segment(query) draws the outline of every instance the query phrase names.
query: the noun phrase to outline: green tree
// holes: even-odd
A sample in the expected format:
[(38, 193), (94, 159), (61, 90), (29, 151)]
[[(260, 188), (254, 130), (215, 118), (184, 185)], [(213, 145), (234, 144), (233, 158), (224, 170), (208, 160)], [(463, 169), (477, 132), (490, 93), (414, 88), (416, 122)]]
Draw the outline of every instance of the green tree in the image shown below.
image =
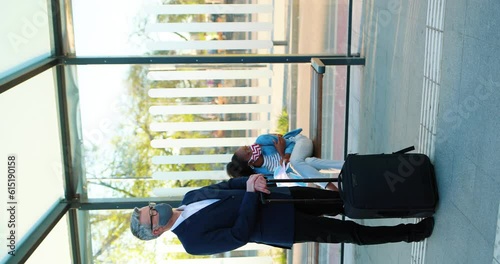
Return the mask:
[(289, 117), (286, 108), (283, 108), (281, 114), (278, 119), (278, 122), (277, 133), (284, 134), (288, 132), (289, 130)]

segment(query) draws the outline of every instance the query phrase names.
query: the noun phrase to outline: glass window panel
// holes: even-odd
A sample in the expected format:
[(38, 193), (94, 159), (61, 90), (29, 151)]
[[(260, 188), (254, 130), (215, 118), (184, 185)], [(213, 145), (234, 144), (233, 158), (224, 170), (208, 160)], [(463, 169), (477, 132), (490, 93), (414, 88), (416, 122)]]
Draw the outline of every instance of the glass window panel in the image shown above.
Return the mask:
[[(7, 159), (9, 155), (16, 155), (16, 185), (17, 189), (13, 201), (17, 202), (17, 213), (16, 232), (20, 238), (55, 202), (63, 196), (63, 186), (61, 144), (53, 71), (50, 69), (1, 94), (0, 95), (0, 119), (2, 126), (0, 130), (0, 156), (3, 161), (0, 164), (0, 182), (4, 183), (4, 195), (0, 195), (0, 201), (2, 205), (7, 205), (7, 172)], [(2, 223), (6, 223), (7, 214), (1, 213)], [(2, 238), (6, 231), (7, 225), (1, 225)]]
[[(103, 66), (78, 66), (78, 83), (81, 101), (83, 138), (86, 149), (85, 156), (89, 197), (140, 197), (161, 196), (179, 189), (207, 185), (209, 181), (191, 181), (169, 180), (169, 177), (184, 177), (188, 175), (172, 175), (168, 172), (187, 171), (191, 177), (198, 171), (222, 170), (229, 158), (225, 156), (215, 158), (220, 165), (207, 166), (203, 155), (231, 155), (235, 149), (218, 146), (214, 152), (202, 152), (216, 147), (197, 149), (196, 156), (182, 151), (195, 147), (187, 147), (168, 152), (162, 147), (155, 149), (152, 140), (170, 138), (175, 140), (188, 138), (186, 131), (200, 135), (208, 131), (206, 138), (216, 142), (219, 136), (226, 141), (236, 137), (253, 137), (264, 131), (271, 131), (278, 126), (278, 121), (259, 123), (245, 123), (230, 133), (223, 129), (221, 134), (207, 123), (213, 122), (221, 129), (226, 121), (265, 121), (278, 118), (282, 107), (290, 113), (293, 107), (295, 115), (288, 118), (297, 120), (296, 126), (308, 129), (307, 115), (310, 107), (299, 104), (310, 100), (304, 99), (310, 84), (310, 66), (305, 64), (285, 64), (259, 65), (143, 65)], [(133, 259), (137, 262), (154, 262), (159, 257), (163, 260), (169, 258), (190, 258), (171, 235), (166, 235), (159, 240), (146, 242), (138, 240), (131, 235), (128, 226), (131, 210), (102, 210), (89, 212), (92, 258), (97, 262), (111, 259), (115, 262)], [(343, 159), (342, 155), (344, 135), (346, 66), (328, 66), (324, 80), (324, 136), (323, 157), (333, 159)], [(236, 104), (242, 109), (256, 103), (276, 105), (278, 109), (277, 114), (271, 111), (251, 116), (232, 113), (207, 112), (202, 109), (207, 106), (224, 106)], [(284, 253), (262, 253), (251, 246), (249, 250), (235, 251), (218, 257), (262, 256), (266, 254), (272, 254), (274, 263), (279, 263), (279, 258), (283, 259)], [(202, 107), (191, 114), (182, 114), (182, 110), (192, 106)], [(155, 176), (156, 171), (168, 174)], [(159, 142), (168, 146), (174, 142)], [(156, 254), (144, 254), (145, 251), (160, 253)], [(176, 192), (176, 196), (181, 196), (183, 192)], [(334, 137), (340, 133), (340, 139)], [(192, 156), (183, 157), (184, 153)], [(156, 108), (165, 106), (172, 108)]]
[[(362, 19), (364, 6), (364, 1), (360, 0), (353, 0), (352, 17), (352, 23), (351, 32), (352, 36), (351, 45), (351, 54), (361, 54), (361, 44), (363, 39), (363, 35), (368, 33), (363, 31)], [(368, 35), (365, 37), (374, 37), (369, 35)]]
[(65, 215), (59, 221), (56, 225), (42, 242), (28, 259), (25, 263), (52, 263), (56, 264), (61, 263), (72, 263), (71, 253), (70, 252), (71, 245), (70, 244), (69, 232), (67, 215)]
[(119, 0), (102, 1), (96, 0), (73, 0), (72, 3), (75, 44), (76, 54), (80, 56), (107, 56), (130, 55), (142, 55), (147, 51), (144, 46), (145, 39), (134, 35), (145, 36), (140, 30), (140, 27), (147, 17), (143, 13), (144, 6), (155, 1), (129, 1), (125, 4)]
[(78, 84), (80, 93), (82, 129), (85, 152), (87, 188), (89, 197), (145, 197), (163, 192), (154, 188), (171, 187), (196, 187), (227, 178), (225, 166), (238, 146), (249, 144), (262, 132), (275, 131), (284, 105), (284, 85), (293, 82), (285, 82), (285, 65), (260, 65), (148, 65), (104, 66), (78, 66)]
[[(303, 98), (309, 93), (310, 79), (310, 66), (306, 64), (200, 65), (162, 65), (78, 66), (78, 84), (80, 93), (82, 129), (85, 152), (87, 189), (89, 198), (116, 197), (182, 196), (188, 190), (216, 181), (227, 179), (225, 166), (238, 146), (251, 144), (259, 134), (270, 132), (285, 132), (290, 127), (302, 127), (306, 136), (309, 129), (309, 100)], [(345, 107), (346, 66), (328, 67), (325, 76), (324, 105), (324, 138), (326, 146), (335, 146), (335, 150), (324, 148), (331, 159), (343, 159)]]
[(348, 0), (316, 0), (313, 6), (307, 0), (293, 1), (274, 1), (270, 0), (258, 1), (234, 1), (230, 4), (225, 4), (221, 1), (210, 5), (204, 5), (206, 1), (191, 1), (199, 5), (165, 4), (169, 1), (136, 0), (124, 5), (118, 0), (103, 1), (95, 0), (72, 0), (74, 21), (76, 54), (81, 56), (156, 55), (198, 55), (221, 54), (306, 54), (310, 53), (337, 54), (345, 54), (347, 50), (348, 10)]
[(287, 29), (291, 31), (290, 44), (291, 54), (305, 54), (310, 53), (315, 54), (319, 53), (330, 54), (345, 54), (347, 50), (348, 10), (349, 12), (348, 0), (324, 0), (314, 1), (314, 5), (310, 5), (310, 1), (304, 0), (299, 0), (297, 5), (290, 6), (291, 15), (291, 20)]
[(345, 125), (346, 103), (346, 86), (347, 66), (330, 66), (326, 68), (323, 83), (323, 133), (323, 139), (322, 137), (323, 146), (329, 146), (321, 151), (326, 159), (340, 160), (344, 160), (344, 145)]
[[(323, 159), (343, 160), (344, 147), (346, 92), (346, 80), (347, 66), (327, 66), (323, 78), (323, 91), (322, 128), (322, 149), (321, 154)], [(298, 64), (297, 71), (297, 87), (296, 96), (296, 104), (295, 108), (296, 122), (296, 127), (301, 127), (305, 130), (303, 133), (307, 135), (309, 132), (310, 118), (309, 120), (310, 104), (310, 100), (305, 100), (302, 95), (306, 95), (310, 94), (311, 85), (310, 78), (311, 66), (306, 64)]]
[(350, 79), (350, 89), (349, 104), (348, 145), (348, 153), (355, 153), (359, 152), (359, 140), (361, 131), (360, 130), (361, 125), (359, 121), (361, 118), (360, 113), (362, 113), (361, 108), (361, 90), (365, 68), (362, 66), (351, 66)]
[(41, 58), (47, 57), (51, 54), (52, 50), (50, 42), (49, 16), (47, 0), (21, 0), (19, 1), (2, 1), (0, 4), (0, 16), (3, 20), (0, 24), (0, 35), (4, 37), (0, 44), (0, 78), (27, 65), (31, 62)]

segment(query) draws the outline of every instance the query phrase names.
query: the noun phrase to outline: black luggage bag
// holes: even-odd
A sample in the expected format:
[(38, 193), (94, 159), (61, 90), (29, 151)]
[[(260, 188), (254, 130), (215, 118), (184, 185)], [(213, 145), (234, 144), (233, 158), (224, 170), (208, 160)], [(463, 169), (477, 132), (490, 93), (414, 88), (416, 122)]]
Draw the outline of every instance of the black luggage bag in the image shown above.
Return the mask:
[(365, 155), (349, 154), (342, 169), (340, 184), (341, 196), (344, 202), (345, 215), (355, 219), (404, 217), (426, 217), (434, 215), (438, 200), (437, 185), (433, 166), (427, 155), (415, 153), (405, 153), (415, 148), (411, 147), (391, 154)]
[[(364, 155), (352, 154), (348, 155), (338, 179), (309, 179), (299, 180), (304, 182), (326, 181), (339, 182), (339, 190), (344, 204), (345, 216), (354, 219), (391, 218), (428, 217), (435, 213), (438, 200), (437, 186), (433, 166), (426, 155), (413, 153), (408, 154), (404, 153), (415, 149), (411, 147), (391, 154)], [(312, 202), (331, 203), (336, 201), (331, 201), (314, 199), (309, 201), (300, 200), (295, 202)], [(263, 199), (263, 202), (287, 202), (283, 200)], [(293, 180), (281, 180), (275, 179), (268, 182), (295, 181)]]

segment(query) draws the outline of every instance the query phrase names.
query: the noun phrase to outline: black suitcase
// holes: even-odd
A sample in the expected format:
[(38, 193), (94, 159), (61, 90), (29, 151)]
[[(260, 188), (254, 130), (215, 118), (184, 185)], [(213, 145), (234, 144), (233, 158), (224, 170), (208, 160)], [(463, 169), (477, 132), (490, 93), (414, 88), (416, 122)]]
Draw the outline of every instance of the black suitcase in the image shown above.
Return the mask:
[(437, 206), (438, 196), (436, 180), (433, 166), (427, 155), (415, 153), (405, 153), (414, 149), (414, 146), (391, 154), (362, 155), (352, 154), (348, 155), (342, 169), (340, 184), (341, 196), (344, 202), (345, 216), (356, 219), (379, 218), (387, 218), (426, 217), (434, 214)]
[[(391, 154), (363, 155), (352, 154), (348, 155), (338, 179), (334, 178), (328, 179), (303, 179), (298, 181), (307, 182), (334, 182), (339, 181), (339, 189), (344, 205), (345, 215), (353, 219), (388, 218), (426, 217), (434, 214), (438, 200), (437, 188), (433, 166), (427, 156), (423, 154), (404, 154), (415, 148), (411, 147)], [(304, 199), (291, 201), (283, 199), (267, 199), (262, 195), (262, 203), (276, 202), (331, 203), (340, 202), (327, 199)], [(284, 182), (292, 182), (298, 180), (291, 180), (269, 179), (269, 183)]]

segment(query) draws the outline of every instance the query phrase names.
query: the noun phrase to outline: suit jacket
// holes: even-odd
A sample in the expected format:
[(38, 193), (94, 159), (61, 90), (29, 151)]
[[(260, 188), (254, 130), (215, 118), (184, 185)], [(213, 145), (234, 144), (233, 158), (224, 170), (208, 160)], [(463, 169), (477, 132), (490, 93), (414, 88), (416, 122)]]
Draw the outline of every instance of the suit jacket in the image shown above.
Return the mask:
[[(293, 204), (261, 204), (258, 192), (246, 192), (246, 186), (247, 176), (212, 185), (188, 192), (181, 203), (185, 205), (207, 199), (220, 199), (219, 201), (206, 207), (186, 219), (171, 232), (176, 233), (187, 253), (194, 255), (207, 255), (230, 251), (238, 248), (250, 242), (255, 242), (285, 248), (291, 248), (294, 236), (294, 209)], [(271, 190), (270, 198), (291, 198), (288, 188), (276, 188)]]

